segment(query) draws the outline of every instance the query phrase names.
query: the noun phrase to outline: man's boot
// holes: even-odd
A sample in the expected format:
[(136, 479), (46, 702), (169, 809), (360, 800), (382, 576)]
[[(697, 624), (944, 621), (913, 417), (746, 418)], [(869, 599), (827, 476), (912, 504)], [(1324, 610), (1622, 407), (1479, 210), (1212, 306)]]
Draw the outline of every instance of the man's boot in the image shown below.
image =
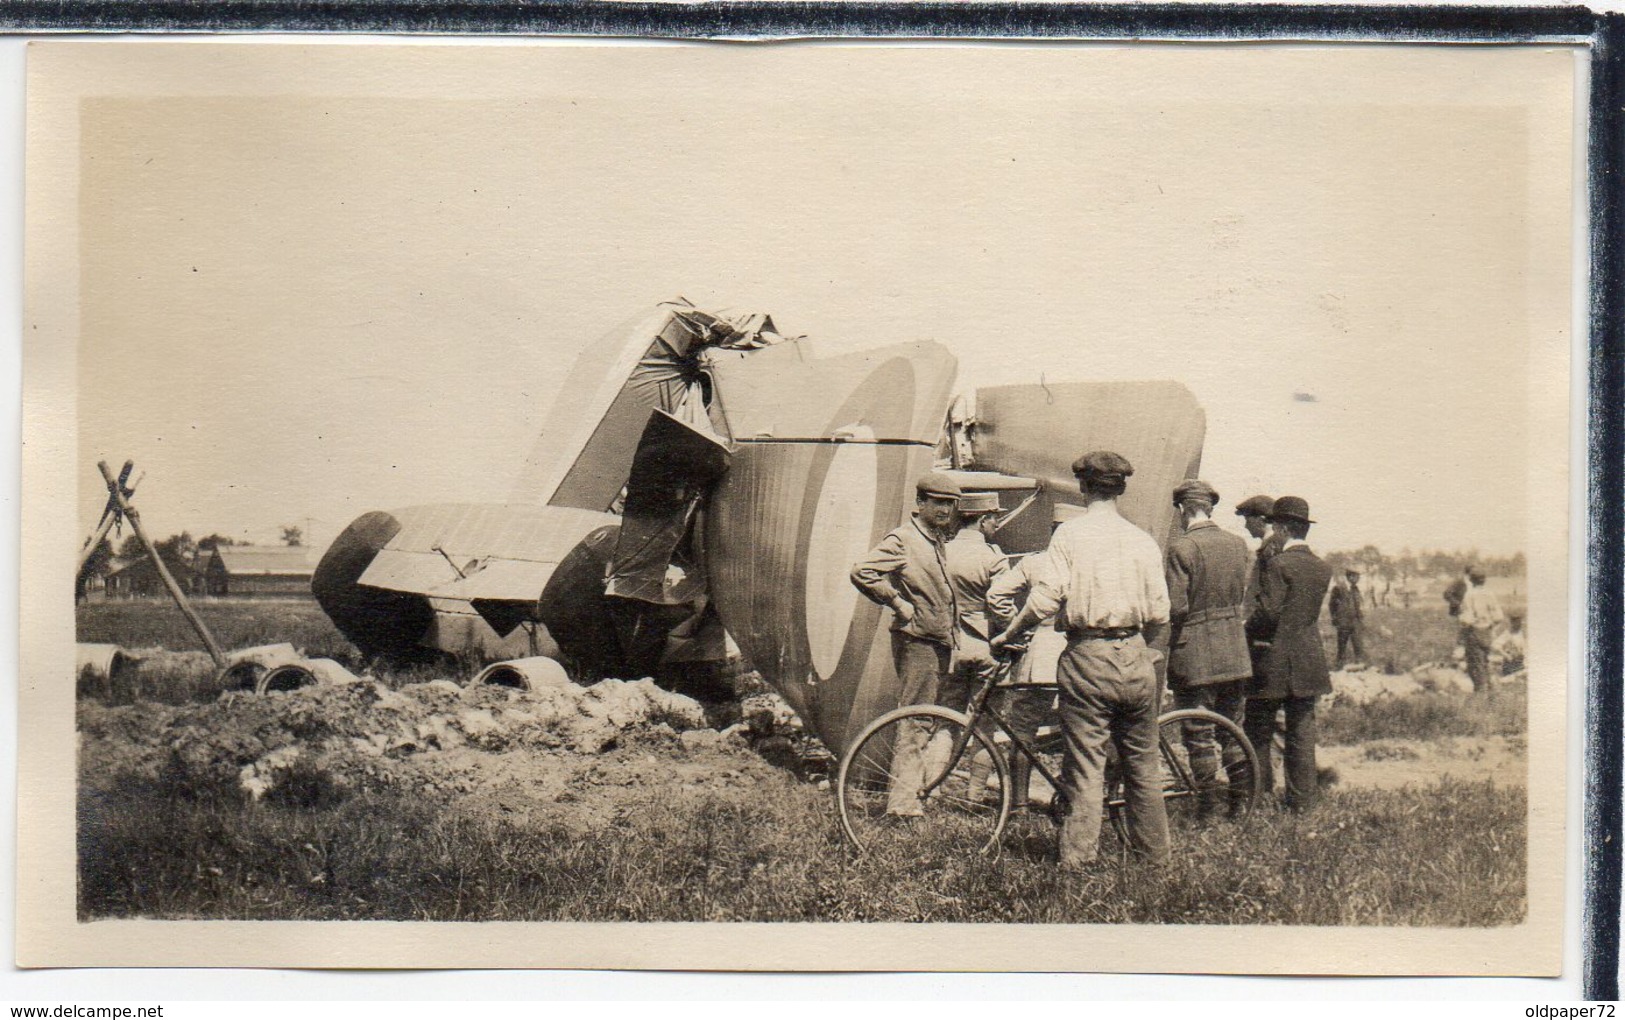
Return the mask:
[(1010, 767), (1010, 775), (1012, 786), (1011, 812), (1025, 811), (1028, 807), (1032, 769), (1031, 760), (1024, 754), (1016, 751), (1012, 756)]

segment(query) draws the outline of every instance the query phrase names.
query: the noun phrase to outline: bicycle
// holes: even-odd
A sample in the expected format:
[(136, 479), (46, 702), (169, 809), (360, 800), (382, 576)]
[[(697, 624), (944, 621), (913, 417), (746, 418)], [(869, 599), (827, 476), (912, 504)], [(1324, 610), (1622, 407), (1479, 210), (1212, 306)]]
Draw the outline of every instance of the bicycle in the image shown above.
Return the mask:
[[(843, 756), (836, 777), (837, 808), (844, 835), (861, 854), (927, 840), (933, 846), (989, 854), (996, 851), (1010, 816), (1013, 796), (1009, 765), (1017, 754), (1025, 756), (1053, 791), (1050, 809), (1057, 822), (1065, 811), (1065, 793), (1060, 779), (1061, 733), (1040, 731), (1033, 743), (1021, 737), (990, 699), (994, 691), (1057, 690), (1057, 684), (1002, 684), (1014, 664), (1006, 659), (985, 670), (964, 712), (937, 705), (906, 705), (882, 715), (864, 729)], [(1179, 709), (1158, 715), (1159, 745), (1171, 831), (1175, 832), (1224, 805), (1236, 821), (1244, 820), (1260, 798), (1261, 780), (1257, 754), (1240, 727), (1226, 717), (1204, 709)], [(1220, 747), (1232, 749), (1228, 763), (1192, 768), (1187, 739), (1194, 726), (1211, 725)], [(899, 737), (911, 738), (923, 747), (921, 771), (913, 798), (907, 794), (908, 781), (893, 774), (893, 750)], [(1123, 835), (1121, 784), (1108, 777), (1105, 808), (1119, 834)]]

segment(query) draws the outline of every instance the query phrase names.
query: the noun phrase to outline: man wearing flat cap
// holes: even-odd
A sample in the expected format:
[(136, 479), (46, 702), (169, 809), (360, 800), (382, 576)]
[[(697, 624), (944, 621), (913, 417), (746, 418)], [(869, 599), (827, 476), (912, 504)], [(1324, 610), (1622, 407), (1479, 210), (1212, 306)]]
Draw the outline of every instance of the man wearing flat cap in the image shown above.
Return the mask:
[(1271, 527), (1268, 519), (1276, 501), (1267, 495), (1254, 495), (1238, 503), (1235, 512), (1241, 518), (1249, 537), (1260, 540), (1247, 577), (1245, 605), (1253, 675), (1260, 675), (1262, 670), (1262, 658), (1268, 647), (1268, 640), (1254, 629), (1261, 589), (1261, 577), (1265, 565), (1280, 549), (1282, 543)]
[[(1202, 480), (1186, 480), (1174, 488), (1173, 501), (1182, 521), (1183, 533), (1169, 543), (1166, 559), (1166, 577), (1170, 602), (1170, 648), (1167, 679), (1177, 707), (1210, 709), (1242, 726), (1246, 701), (1245, 683), (1253, 671), (1246, 629), (1246, 585), (1252, 557), (1245, 540), (1218, 527), (1210, 517), (1220, 497), (1214, 488)], [(1205, 817), (1219, 806), (1217, 777), (1222, 759), (1228, 787), (1238, 797), (1252, 789), (1243, 749), (1226, 735), (1222, 742), (1212, 723), (1189, 723), (1183, 735), (1191, 770), (1205, 798), (1198, 808)], [(1244, 803), (1236, 798), (1229, 805), (1232, 811), (1242, 810)]]
[(1272, 531), (1268, 519), (1275, 502), (1273, 498), (1263, 495), (1255, 495), (1238, 504), (1235, 511), (1236, 515), (1242, 518), (1244, 527), (1249, 536), (1260, 541), (1247, 584), (1249, 594), (1255, 598), (1263, 565), (1280, 549), (1281, 543)]
[[(892, 646), (895, 668), (901, 684), (899, 705), (938, 702), (942, 680), (947, 676), (958, 629), (958, 608), (948, 573), (946, 546), (956, 527), (961, 488), (953, 477), (934, 471), (920, 478), (916, 485), (916, 509), (911, 519), (888, 533), (872, 551), (852, 567), (849, 579), (867, 598), (893, 611)], [(925, 782), (925, 750), (930, 734), (925, 728), (908, 724), (899, 734), (893, 753), (893, 785), (888, 794), (888, 813), (907, 817), (924, 814), (917, 795)]]
[(1161, 554), (1154, 539), (1119, 515), (1116, 503), (1134, 470), (1126, 459), (1112, 451), (1092, 451), (1072, 465), (1082, 493), (1084, 513), (1054, 531), (1041, 575), (1034, 580), (1026, 604), (993, 643), (995, 654), (1029, 626), (1059, 610), (1066, 628), (1068, 645), (1059, 660), (1060, 714), (1065, 743), (1064, 783), (1069, 807), (1062, 826), (1058, 860), (1064, 869), (1082, 869), (1096, 861), (1101, 826), (1108, 741), (1116, 746), (1124, 778), (1125, 818), (1129, 844), (1136, 854), (1155, 865), (1167, 862), (1168, 830), (1163, 795), (1157, 719), (1157, 681), (1154, 656), (1148, 645), (1168, 622), (1169, 604)]
[(1332, 576), (1331, 568), (1311, 551), (1305, 539), (1313, 522), (1306, 500), (1290, 495), (1276, 500), (1269, 519), (1283, 546), (1262, 569), (1260, 597), (1248, 630), (1264, 637), (1269, 643), (1250, 687), (1245, 730), (1257, 753), (1263, 788), (1273, 790), (1272, 742), (1276, 712), (1285, 708), (1286, 724), (1283, 767), (1286, 807), (1299, 813), (1313, 808), (1318, 796), (1315, 711), (1319, 696), (1331, 691), (1330, 676), (1319, 632), (1319, 617)]

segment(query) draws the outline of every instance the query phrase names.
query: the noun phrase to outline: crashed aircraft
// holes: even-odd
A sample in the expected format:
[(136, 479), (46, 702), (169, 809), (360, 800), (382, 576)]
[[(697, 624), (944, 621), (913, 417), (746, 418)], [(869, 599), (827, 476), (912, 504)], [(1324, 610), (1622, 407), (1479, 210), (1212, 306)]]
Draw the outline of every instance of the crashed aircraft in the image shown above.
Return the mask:
[(885, 614), (848, 583), (849, 566), (910, 512), (915, 477), (937, 465), (959, 472), (966, 489), (996, 490), (1009, 514), (997, 540), (1008, 553), (1042, 548), (1053, 503), (1080, 500), (1069, 464), (1085, 448), (1112, 448), (1135, 463), (1137, 477), (1119, 506), (1126, 517), (1162, 540), (1176, 526), (1169, 496), (1175, 483), (1198, 472), (1206, 418), (1187, 388), (1172, 382), (1059, 383), (982, 388), (969, 399), (953, 399), (956, 360), (935, 342), (898, 343), (822, 358), (809, 339), (783, 337), (768, 316), (712, 313), (676, 301), (662, 305), (588, 350), (573, 368), (507, 504), (429, 504), (364, 514), (326, 551), (312, 582), (323, 611), (365, 655), (401, 659), (456, 652), (486, 659), (543, 656), (563, 662), (577, 681), (647, 676), (680, 682), (742, 655), (836, 754), (871, 720), (899, 703)]

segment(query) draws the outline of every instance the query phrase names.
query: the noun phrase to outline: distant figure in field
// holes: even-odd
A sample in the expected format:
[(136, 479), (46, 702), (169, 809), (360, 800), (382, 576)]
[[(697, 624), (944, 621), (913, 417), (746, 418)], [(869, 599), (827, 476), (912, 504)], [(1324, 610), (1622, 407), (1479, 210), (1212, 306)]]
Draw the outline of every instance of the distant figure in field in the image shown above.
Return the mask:
[(1526, 646), (1523, 625), (1524, 619), (1521, 615), (1509, 614), (1507, 620), (1509, 629), (1495, 639), (1493, 649), (1501, 658), (1501, 675), (1508, 675), (1523, 669), (1525, 665)]
[[(1170, 650), (1167, 673), (1176, 708), (1205, 708), (1243, 725), (1246, 702), (1245, 682), (1253, 673), (1246, 627), (1246, 583), (1253, 559), (1244, 539), (1219, 528), (1210, 518), (1220, 494), (1202, 480), (1186, 480), (1175, 488), (1172, 496), (1185, 532), (1169, 543), (1166, 556), (1166, 579), (1170, 601)], [(1216, 778), (1222, 759), (1230, 791), (1251, 790), (1251, 777), (1245, 773), (1244, 756), (1236, 742), (1225, 738), (1222, 749), (1213, 723), (1187, 723), (1183, 735), (1192, 774), (1204, 792), (1204, 801), (1197, 806), (1204, 817), (1218, 809)], [(1232, 814), (1246, 806), (1232, 799)]]
[(1283, 769), (1286, 807), (1295, 812), (1311, 810), (1318, 797), (1315, 711), (1319, 697), (1332, 689), (1325, 654), (1318, 628), (1320, 614), (1332, 576), (1331, 568), (1311, 551), (1305, 539), (1313, 522), (1306, 500), (1286, 495), (1275, 501), (1269, 520), (1282, 541), (1281, 551), (1272, 556), (1262, 572), (1260, 597), (1248, 630), (1269, 644), (1261, 659), (1261, 669), (1249, 686), (1249, 701), (1246, 711), (1246, 732), (1257, 753), (1264, 790), (1273, 789), (1272, 742), (1276, 712), (1285, 709), (1286, 723)]
[(1447, 610), (1450, 616), (1455, 617), (1459, 616), (1463, 600), (1469, 587), (1468, 572), (1471, 568), (1465, 568), (1462, 575), (1456, 579), (1443, 591), (1442, 596), (1447, 605)]
[(1497, 599), (1485, 586), (1486, 577), (1482, 569), (1475, 566), (1467, 570), (1468, 587), (1462, 600), (1458, 617), (1461, 624), (1461, 638), (1466, 655), (1466, 667), (1475, 692), (1486, 690), (1490, 683), (1489, 657), (1496, 627), (1503, 621), (1504, 615)]
[(1340, 670), (1349, 662), (1348, 653), (1352, 650), (1354, 662), (1363, 664), (1365, 660), (1361, 634), (1363, 619), (1360, 591), (1358, 585), (1361, 576), (1357, 570), (1349, 569), (1345, 571), (1345, 581), (1334, 586), (1330, 592), (1329, 607), (1330, 617), (1337, 636), (1337, 650), (1335, 668)]

